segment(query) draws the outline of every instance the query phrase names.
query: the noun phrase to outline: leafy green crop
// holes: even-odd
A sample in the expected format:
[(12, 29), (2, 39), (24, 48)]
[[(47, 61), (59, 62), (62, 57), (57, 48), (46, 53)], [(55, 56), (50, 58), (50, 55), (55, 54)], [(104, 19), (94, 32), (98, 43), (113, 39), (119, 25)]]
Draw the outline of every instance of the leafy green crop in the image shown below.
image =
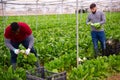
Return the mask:
[(20, 54), (18, 55), (17, 62), (18, 66), (26, 69), (33, 69), (31, 68), (35, 67), (35, 63), (37, 60), (36, 56), (32, 53), (28, 55)]
[(120, 72), (120, 64), (119, 66), (120, 62), (119, 59), (120, 61), (120, 56), (113, 55), (115, 56), (109, 56), (108, 58), (106, 57), (99, 57), (96, 59), (89, 60), (87, 61), (83, 64), (79, 65), (79, 67), (77, 68), (73, 68), (73, 69), (70, 74), (69, 77), (70, 80), (74, 80), (72, 79), (77, 80), (99, 80), (103, 79), (111, 74), (111, 73), (116, 72)]
[[(37, 51), (38, 57), (40, 60), (40, 64), (45, 66), (47, 70), (48, 69), (52, 71), (59, 71), (57, 72), (64, 71), (64, 70), (68, 71), (68, 76), (70, 80), (77, 80), (81, 79), (96, 80), (108, 76), (108, 73), (113, 71), (116, 72), (120, 72), (120, 70), (119, 57), (113, 56), (108, 57), (110, 58), (105, 57), (96, 59), (94, 59), (93, 54), (94, 56), (93, 46), (90, 33), (90, 26), (87, 26), (86, 23), (87, 14), (83, 14), (82, 17), (81, 21), (79, 23), (79, 57), (81, 58), (86, 57), (90, 57), (90, 62), (89, 60), (84, 63), (77, 68), (75, 68), (76, 66), (76, 18), (75, 14), (66, 14), (60, 15), (62, 14), (58, 14), (56, 15), (42, 15), (38, 16), (38, 20), (37, 20), (36, 19), (36, 16), (7, 16), (4, 21), (2, 21), (2, 17), (0, 17), (0, 21), (3, 23), (0, 23), (0, 34), (1, 32), (0, 39), (0, 62), (0, 73), (1, 75), (0, 80), (6, 80), (12, 79), (14, 75), (8, 70), (8, 66), (10, 66), (10, 53), (8, 49), (6, 47), (4, 43), (3, 32), (4, 34), (4, 28), (12, 22), (17, 21), (25, 22), (29, 24), (33, 32), (34, 38), (34, 46)], [(120, 40), (120, 34), (119, 36), (120, 30), (120, 26), (119, 28), (120, 22), (120, 14), (118, 13), (112, 13), (110, 16), (110, 13), (106, 13), (106, 18), (107, 16), (106, 22), (104, 26), (107, 39), (108, 38), (116, 38)], [(25, 58), (21, 53), (18, 57), (18, 68), (25, 69), (25, 70), (30, 69), (34, 67), (34, 62), (37, 60), (32, 56), (28, 56), (31, 58)], [(25, 76), (22, 76), (26, 73), (22, 74), (25, 71), (22, 71), (21, 70), (17, 72), (20, 74), (19, 77), (17, 73), (14, 74), (19, 78), (25, 79)], [(9, 72), (12, 78), (11, 79), (9, 75), (8, 77), (7, 71)], [(79, 17), (80, 19), (80, 14)]]
[(25, 80), (26, 79), (26, 75), (25, 77), (26, 74), (26, 71), (22, 68), (17, 68), (14, 72), (11, 65), (8, 69), (3, 72), (2, 68), (0, 68), (0, 80)]

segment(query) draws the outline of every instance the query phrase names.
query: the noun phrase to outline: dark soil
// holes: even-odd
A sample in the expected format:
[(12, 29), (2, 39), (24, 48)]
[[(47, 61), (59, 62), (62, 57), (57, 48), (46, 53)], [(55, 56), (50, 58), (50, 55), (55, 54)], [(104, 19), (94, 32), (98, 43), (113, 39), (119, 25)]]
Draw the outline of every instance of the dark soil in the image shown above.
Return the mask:
[(120, 80), (120, 74), (116, 74), (112, 76), (107, 78), (106, 80)]

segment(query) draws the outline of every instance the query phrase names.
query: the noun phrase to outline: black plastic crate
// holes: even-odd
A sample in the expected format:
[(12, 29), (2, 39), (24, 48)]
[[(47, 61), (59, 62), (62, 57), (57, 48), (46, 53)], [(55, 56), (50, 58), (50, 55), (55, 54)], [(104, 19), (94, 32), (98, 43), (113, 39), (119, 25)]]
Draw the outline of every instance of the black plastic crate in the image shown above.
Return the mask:
[(35, 69), (34, 69), (26, 72), (26, 80), (66, 80), (66, 72), (56, 73), (46, 70), (42, 67), (39, 68)]
[(106, 42), (106, 48), (105, 55), (108, 56), (114, 54), (119, 54), (120, 52), (120, 41), (117, 39), (108, 39)]

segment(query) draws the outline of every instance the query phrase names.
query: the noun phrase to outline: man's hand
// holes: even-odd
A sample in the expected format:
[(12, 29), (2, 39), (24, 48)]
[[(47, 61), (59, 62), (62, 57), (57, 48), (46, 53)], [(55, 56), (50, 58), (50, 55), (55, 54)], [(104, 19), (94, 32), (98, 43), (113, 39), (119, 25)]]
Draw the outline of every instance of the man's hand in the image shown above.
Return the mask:
[(91, 25), (93, 23), (89, 22), (88, 21), (87, 25)]
[(18, 49), (14, 49), (14, 52), (15, 54), (19, 54), (20, 50)]
[(100, 23), (94, 23), (93, 26), (100, 26)]
[(95, 23), (91, 25), (93, 26), (97, 29), (100, 29), (101, 27), (100, 23)]
[(26, 49), (25, 53), (28, 55), (30, 52), (30, 48)]

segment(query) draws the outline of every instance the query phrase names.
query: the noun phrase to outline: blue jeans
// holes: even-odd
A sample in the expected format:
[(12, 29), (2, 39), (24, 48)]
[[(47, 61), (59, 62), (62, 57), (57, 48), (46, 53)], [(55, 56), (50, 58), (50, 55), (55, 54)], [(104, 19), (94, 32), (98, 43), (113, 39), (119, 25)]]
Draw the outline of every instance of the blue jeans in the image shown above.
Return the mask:
[[(18, 49), (20, 44), (21, 44), (27, 49), (29, 45), (29, 41), (31, 41), (27, 38), (21, 42), (12, 42), (11, 40), (11, 44), (14, 48)], [(13, 64), (17, 62), (17, 55), (13, 52), (15, 51), (10, 50), (11, 56), (11, 64)], [(34, 48), (32, 47), (30, 52), (35, 54), (36, 58), (37, 56), (37, 54)]]
[(105, 33), (104, 31), (92, 31), (91, 34), (94, 47), (95, 52), (97, 55), (98, 51), (98, 41), (100, 41), (101, 47), (103, 52), (106, 48), (106, 42), (105, 44), (106, 40)]

